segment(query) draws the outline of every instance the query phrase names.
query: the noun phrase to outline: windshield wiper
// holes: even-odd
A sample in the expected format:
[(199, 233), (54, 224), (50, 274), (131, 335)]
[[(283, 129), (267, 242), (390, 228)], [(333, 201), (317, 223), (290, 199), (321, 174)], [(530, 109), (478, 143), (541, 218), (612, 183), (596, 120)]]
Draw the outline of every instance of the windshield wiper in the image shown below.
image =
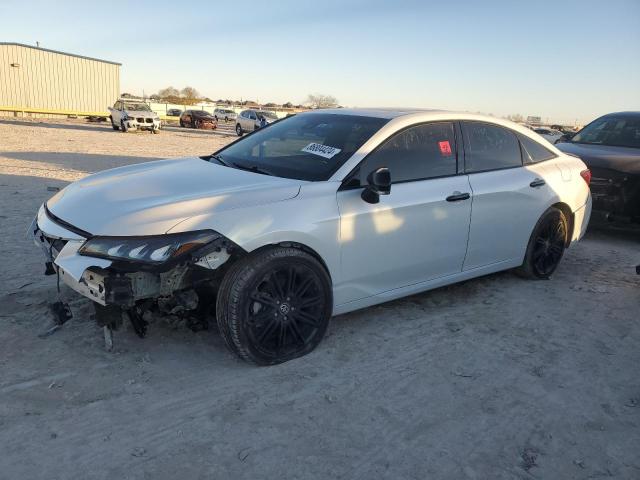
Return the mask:
[(220, 155), (212, 154), (208, 156), (210, 157), (208, 158), (212, 158), (219, 162), (221, 165), (229, 167), (231, 166), (230, 164), (224, 161)]
[(242, 165), (234, 162), (233, 161), (230, 165), (238, 169), (249, 171), (256, 173), (261, 174), (272, 176), (274, 176), (274, 174), (266, 170), (260, 168), (255, 165), (251, 166)]

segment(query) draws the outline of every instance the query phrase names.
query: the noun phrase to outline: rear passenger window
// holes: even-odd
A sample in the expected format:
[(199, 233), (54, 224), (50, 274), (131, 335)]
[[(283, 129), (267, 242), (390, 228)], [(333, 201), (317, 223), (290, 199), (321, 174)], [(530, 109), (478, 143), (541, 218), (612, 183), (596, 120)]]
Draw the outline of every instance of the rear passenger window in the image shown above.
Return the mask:
[(523, 135), (518, 134), (518, 137), (521, 143), (523, 162), (525, 165), (537, 163), (546, 160), (556, 157), (557, 156), (538, 142)]
[(519, 142), (514, 133), (503, 127), (479, 122), (463, 122), (463, 128), (465, 147), (465, 169), (466, 173), (479, 172), (521, 166), (522, 162)]
[(412, 127), (394, 135), (368, 156), (361, 167), (361, 185), (366, 184), (366, 176), (372, 171), (380, 167), (389, 167), (391, 178), (393, 183), (452, 175), (456, 175), (456, 155), (454, 125), (450, 122), (424, 124)]

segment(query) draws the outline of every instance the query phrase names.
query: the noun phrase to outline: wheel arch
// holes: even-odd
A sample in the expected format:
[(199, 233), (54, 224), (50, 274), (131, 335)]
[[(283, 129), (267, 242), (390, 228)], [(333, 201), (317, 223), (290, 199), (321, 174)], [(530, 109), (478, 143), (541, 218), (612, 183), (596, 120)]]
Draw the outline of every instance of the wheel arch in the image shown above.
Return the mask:
[(563, 202), (557, 202), (550, 206), (551, 207), (559, 209), (564, 214), (568, 224), (568, 229), (566, 242), (566, 246), (568, 247), (573, 237), (574, 229), (574, 215), (572, 210), (569, 205)]
[(330, 270), (327, 264), (321, 255), (314, 249), (305, 244), (298, 241), (281, 241), (274, 243), (266, 244), (250, 252), (251, 254), (259, 252), (266, 250), (270, 248), (277, 247), (294, 248), (303, 251), (307, 253), (316, 259), (320, 264), (328, 275), (332, 285), (334, 280)]

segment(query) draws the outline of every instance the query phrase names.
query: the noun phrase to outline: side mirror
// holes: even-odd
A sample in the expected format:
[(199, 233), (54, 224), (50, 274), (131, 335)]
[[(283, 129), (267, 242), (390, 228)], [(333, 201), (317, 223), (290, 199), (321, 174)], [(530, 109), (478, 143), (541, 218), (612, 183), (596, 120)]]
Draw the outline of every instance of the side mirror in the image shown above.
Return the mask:
[(379, 203), (379, 195), (389, 195), (391, 188), (391, 176), (388, 168), (384, 167), (380, 167), (369, 174), (367, 180), (368, 185), (364, 189), (361, 194), (361, 198), (368, 203), (375, 204)]

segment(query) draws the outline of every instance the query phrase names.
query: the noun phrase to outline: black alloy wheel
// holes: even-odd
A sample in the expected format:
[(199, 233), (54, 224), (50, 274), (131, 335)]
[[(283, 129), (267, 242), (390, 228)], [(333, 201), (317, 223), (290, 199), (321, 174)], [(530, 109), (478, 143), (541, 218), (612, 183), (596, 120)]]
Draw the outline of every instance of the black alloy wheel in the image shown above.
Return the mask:
[(318, 345), (326, 331), (332, 310), (332, 295), (329, 277), (324, 269), (314, 257), (298, 249), (278, 247), (240, 261), (232, 267), (225, 277), (219, 291), (216, 312), (219, 328), (228, 346), (243, 359), (262, 365), (277, 364), (309, 353)]
[(525, 261), (520, 270), (526, 277), (541, 279), (548, 279), (554, 272), (560, 263), (566, 247), (568, 234), (568, 226), (566, 218), (561, 210), (552, 207), (545, 212), (538, 222), (531, 236), (525, 257)]

